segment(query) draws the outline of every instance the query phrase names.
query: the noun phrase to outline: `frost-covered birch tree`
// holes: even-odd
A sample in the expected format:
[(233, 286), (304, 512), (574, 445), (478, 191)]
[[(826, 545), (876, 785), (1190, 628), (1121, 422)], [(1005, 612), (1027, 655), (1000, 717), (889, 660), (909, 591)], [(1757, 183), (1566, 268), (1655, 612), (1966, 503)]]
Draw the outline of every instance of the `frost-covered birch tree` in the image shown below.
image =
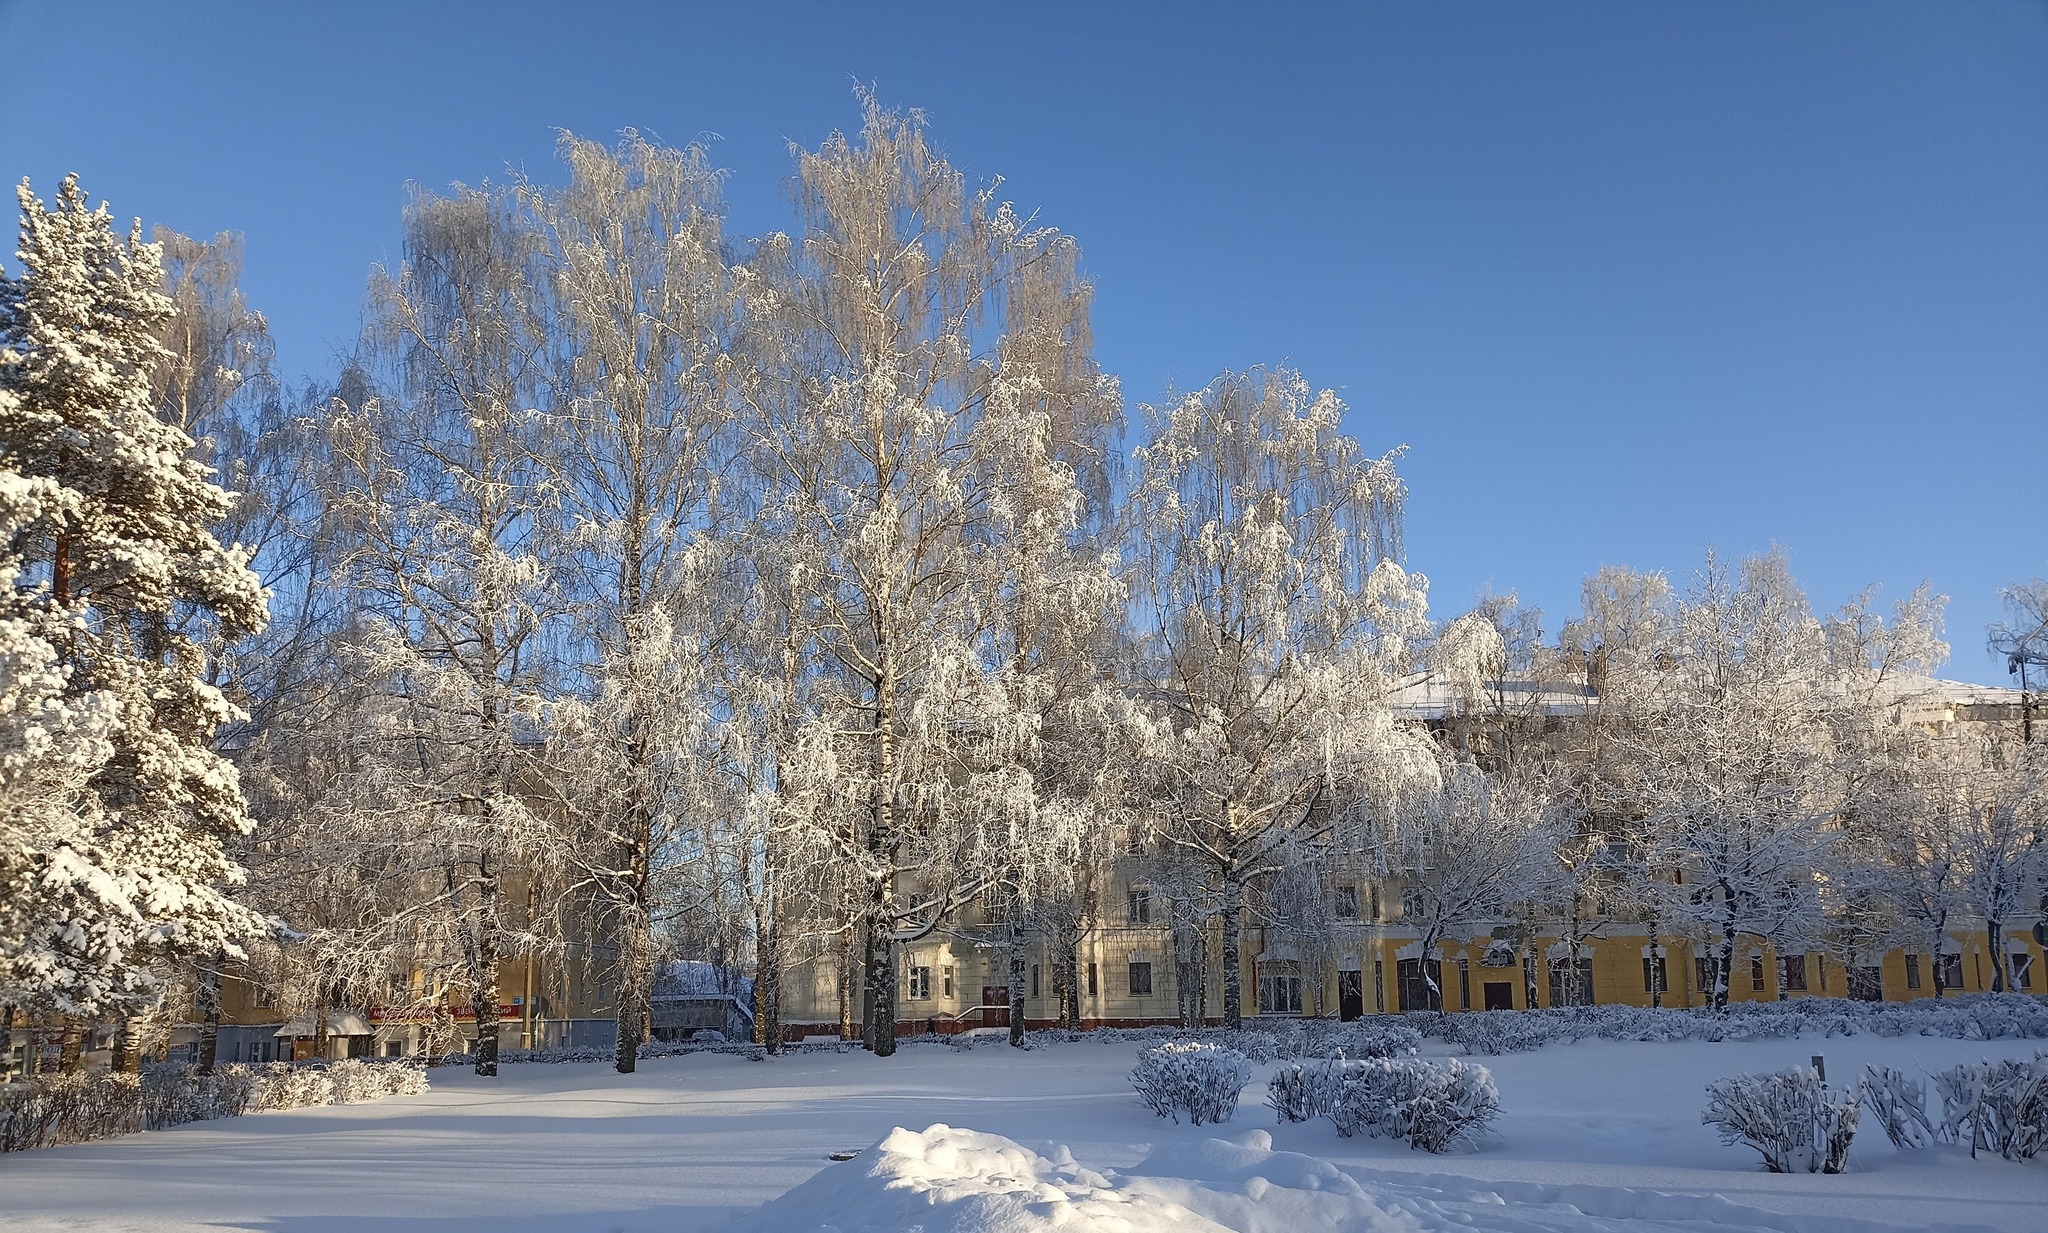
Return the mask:
[(545, 419), (536, 454), (546, 490), (559, 506), (564, 536), (557, 547), (588, 706), (563, 770), (585, 790), (564, 795), (566, 854), (617, 935), (617, 1070), (630, 1072), (647, 1027), (656, 921), (663, 913), (664, 866), (713, 850), (701, 831), (710, 816), (712, 691), (705, 669), (719, 633), (722, 572), (716, 527), (732, 452), (733, 401), (727, 395), (733, 291), (721, 228), (721, 179), (702, 148), (664, 149), (629, 131), (615, 148), (565, 135), (559, 143), (570, 181), (559, 190), (523, 182), (519, 198), (539, 227), (557, 356), (553, 410)]
[(1539, 890), (1573, 821), (1542, 774), (1525, 768), (1492, 775), (1448, 749), (1423, 749), (1414, 738), (1394, 774), (1366, 793), (1360, 805), (1370, 819), (1372, 850), (1379, 870), (1400, 880), (1403, 921), (1418, 934), (1422, 970), (1434, 1010), (1445, 1009), (1436, 970), (1442, 941), (1469, 936), (1473, 929), (1503, 921), (1523, 901)]
[(543, 549), (551, 534), (534, 457), (532, 410), (547, 378), (534, 239), (499, 192), (460, 189), (452, 198), (419, 194), (406, 211), (406, 262), (373, 280), (372, 351), (385, 384), (357, 407), (339, 406), (330, 432), (339, 480), (329, 500), (342, 544), (339, 560), (362, 634), (352, 670), (386, 699), (366, 717), (377, 726), (333, 818), (336, 828), (402, 835), (413, 847), (400, 863), (411, 870), (421, 897), (390, 927), (414, 930), (423, 940), (422, 963), (457, 966), (476, 1022), (478, 1073), (495, 1074), (499, 1012), (498, 965), (515, 943), (500, 910), (505, 876), (539, 849), (524, 771), (554, 665), (549, 635), (559, 604)]
[(866, 1041), (879, 1054), (894, 1052), (897, 944), (930, 933), (1003, 874), (1003, 846), (1031, 788), (1005, 752), (1030, 739), (1033, 724), (998, 678), (1002, 653), (993, 636), (1003, 619), (992, 534), (1005, 508), (1016, 509), (1023, 477), (1010, 465), (1030, 408), (1005, 365), (1005, 348), (1045, 306), (1040, 269), (1072, 269), (1071, 240), (1022, 218), (988, 188), (970, 189), (961, 173), (929, 147), (921, 115), (890, 113), (865, 93), (859, 139), (836, 135), (815, 151), (798, 151), (795, 189), (803, 230), (761, 242), (746, 287), (760, 375), (747, 392), (756, 474), (766, 477), (758, 523), (784, 538), (776, 585), (809, 653), (820, 658), (829, 677), (783, 776), (793, 785), (827, 786), (857, 805), (819, 818), (807, 845), (838, 863), (848, 881), (847, 928), (859, 939)]
[(161, 981), (154, 965), (212, 955), (235, 956), (263, 924), (229, 897), (243, 875), (227, 849), (251, 827), (234, 768), (211, 747), (214, 733), (241, 714), (209, 681), (209, 649), (263, 628), (267, 599), (241, 548), (223, 545), (214, 530), (232, 506), (182, 428), (159, 417), (150, 381), (166, 356), (158, 335), (175, 311), (162, 291), (161, 252), (135, 229), (120, 240), (105, 207), (92, 210), (73, 176), (48, 208), (21, 185), (20, 276), (0, 284), (0, 650), (9, 670), (0, 689), (0, 777), (7, 779), (1, 853), (0, 1001), (82, 1017), (133, 1016), (154, 1001)]
[(1203, 870), (1222, 923), (1223, 1018), (1232, 1029), (1241, 1027), (1240, 942), (1248, 886), (1269, 873), (1290, 832), (1328, 826), (1330, 794), (1385, 745), (1391, 730), (1385, 687), (1423, 631), (1425, 582), (1398, 564), (1402, 487), (1391, 455), (1370, 458), (1341, 430), (1342, 403), (1329, 391), (1317, 393), (1293, 371), (1255, 371), (1221, 376), (1208, 387), (1168, 406), (1149, 408), (1131, 510), (1134, 559), (1129, 577), (1143, 625), (1136, 684), (1155, 713), (1159, 735), (1149, 753), (1160, 776), (1156, 840), (1181, 850)]

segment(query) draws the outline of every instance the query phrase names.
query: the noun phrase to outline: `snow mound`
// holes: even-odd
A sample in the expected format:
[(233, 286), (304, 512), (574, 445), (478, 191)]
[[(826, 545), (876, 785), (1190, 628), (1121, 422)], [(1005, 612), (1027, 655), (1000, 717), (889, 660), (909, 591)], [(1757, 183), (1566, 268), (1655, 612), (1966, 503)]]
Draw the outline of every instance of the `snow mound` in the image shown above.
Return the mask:
[(1360, 1186), (1326, 1162), (1296, 1153), (1273, 1152), (1267, 1131), (1161, 1149), (1126, 1175), (1080, 1167), (1067, 1148), (1048, 1146), (1046, 1156), (1001, 1136), (936, 1124), (921, 1133), (899, 1128), (848, 1164), (833, 1166), (733, 1225), (733, 1233), (1291, 1233), (1312, 1229), (1343, 1233), (1415, 1233), (1424, 1226), (1408, 1213), (1391, 1213), (1374, 1204)]
[(1159, 1145), (1145, 1160), (1125, 1171), (1087, 1169), (1063, 1145), (1034, 1150), (1002, 1136), (936, 1124), (921, 1133), (899, 1128), (849, 1163), (834, 1165), (730, 1226), (729, 1233), (1907, 1233), (1903, 1226), (1829, 1214), (1783, 1214), (1746, 1207), (1718, 1195), (1676, 1194), (1594, 1185), (1553, 1185), (1407, 1173), (1345, 1172), (1323, 1159), (1273, 1149), (1268, 1131)]

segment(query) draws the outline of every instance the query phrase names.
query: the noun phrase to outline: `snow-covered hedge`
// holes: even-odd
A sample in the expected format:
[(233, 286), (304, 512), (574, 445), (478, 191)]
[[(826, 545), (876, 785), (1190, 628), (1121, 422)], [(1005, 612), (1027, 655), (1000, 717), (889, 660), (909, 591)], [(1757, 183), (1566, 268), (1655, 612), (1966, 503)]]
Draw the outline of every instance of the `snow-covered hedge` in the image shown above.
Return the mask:
[(1284, 1021), (1274, 1025), (1265, 1024), (1236, 1031), (1218, 1027), (1190, 1029), (1168, 1026), (1133, 1028), (1104, 1027), (1078, 1032), (1036, 1033), (1041, 1039), (1146, 1044), (1193, 1041), (1213, 1044), (1236, 1051), (1253, 1062), (1269, 1062), (1294, 1054), (1283, 1046), (1282, 1031), (1291, 1040), (1298, 1029), (1298, 1021)]
[[(1550, 1009), (1520, 1014), (1542, 1024), (1555, 1040), (1593, 1038), (1641, 1041), (1698, 1040), (1710, 1041), (1870, 1035), (1886, 1037), (1929, 1036), (1955, 1039), (2048, 1038), (2048, 999), (2026, 994), (1975, 994), (1902, 1003), (1884, 1003), (1808, 997), (1776, 1002), (1734, 1003), (1724, 1010), (1599, 1006)], [(1452, 1015), (1445, 1032), (1457, 1031), (1457, 1021), (1474, 1016)]]
[(1744, 1074), (1708, 1084), (1709, 1103), (1701, 1121), (1717, 1128), (1724, 1144), (1745, 1143), (1762, 1153), (1767, 1170), (1776, 1173), (1842, 1173), (1860, 1116), (1858, 1089), (1830, 1090), (1812, 1067), (1797, 1067), (1769, 1075)]
[(1992, 1150), (2013, 1161), (2033, 1160), (2048, 1149), (2048, 1052), (2042, 1052), (2029, 1062), (2016, 1059), (1960, 1065), (1935, 1074), (1932, 1080), (1944, 1103), (1943, 1123), (1936, 1133), (1946, 1141), (1959, 1141), (1966, 1129), (1973, 1155), (1980, 1150)]
[[(535, 1049), (501, 1048), (497, 1057), (501, 1064), (524, 1063), (560, 1064), (603, 1062), (609, 1064), (616, 1061), (616, 1051), (609, 1047), (579, 1046), (551, 1046)], [(693, 1041), (647, 1041), (638, 1046), (635, 1057), (642, 1060), (696, 1054), (721, 1054), (758, 1058), (766, 1054), (763, 1046), (749, 1042)], [(785, 1044), (787, 1050), (828, 1050), (844, 1052), (861, 1048), (859, 1042), (835, 1041), (827, 1045)], [(474, 1064), (474, 1055), (466, 1052), (451, 1052), (436, 1059), (441, 1065), (466, 1066)]]
[(1403, 1138), (1422, 1150), (1439, 1153), (1483, 1130), (1500, 1112), (1498, 1092), (1487, 1068), (1454, 1058), (1439, 1062), (1410, 1057), (1337, 1059), (1307, 1066), (1296, 1064), (1279, 1067), (1269, 1081), (1269, 1098), (1279, 1120), (1298, 1122), (1328, 1116), (1342, 1136)]
[(58, 1075), (0, 1087), (0, 1152), (84, 1142), (258, 1111), (366, 1101), (388, 1096), (417, 1094), (427, 1090), (427, 1079), (417, 1063), (352, 1060), (331, 1063), (224, 1065), (213, 1075), (198, 1075), (190, 1066), (152, 1066), (139, 1075), (101, 1072)]
[(1246, 1056), (1235, 1050), (1199, 1041), (1188, 1040), (1171, 1042), (1139, 1051), (1137, 1065), (1128, 1077), (1144, 1103), (1158, 1115), (1178, 1121), (1184, 1112), (1194, 1125), (1225, 1122), (1233, 1116), (1243, 1086), (1250, 1081), (1251, 1071)]
[(1337, 1058), (1402, 1057), (1414, 1055), (1422, 1045), (1423, 1035), (1410, 1025), (1385, 1019), (1362, 1019), (1348, 1023), (1319, 1020), (1301, 1020), (1300, 1031), (1290, 1040), (1283, 1040), (1291, 1057), (1323, 1059)]
[(1559, 1037), (1554, 1028), (1542, 1018), (1511, 1010), (1499, 1010), (1449, 1016), (1447, 1039), (1468, 1051), (1493, 1055), (1539, 1049)]

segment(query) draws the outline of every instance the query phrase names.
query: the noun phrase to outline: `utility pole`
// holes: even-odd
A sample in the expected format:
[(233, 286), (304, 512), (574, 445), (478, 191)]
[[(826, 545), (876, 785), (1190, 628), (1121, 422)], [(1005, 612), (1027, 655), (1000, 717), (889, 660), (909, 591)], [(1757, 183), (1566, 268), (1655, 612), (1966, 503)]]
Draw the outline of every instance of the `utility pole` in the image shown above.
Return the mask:
[(1992, 625), (1987, 632), (1989, 648), (1993, 653), (2005, 656), (2009, 674), (2020, 678), (2022, 735), (2025, 745), (2033, 742), (2033, 702), (2029, 668), (2048, 668), (2048, 581), (2036, 580), (2006, 588), (2002, 595), (2015, 620)]
[(2024, 745), (2033, 743), (2032, 726), (2033, 701), (2028, 674), (2029, 665), (2048, 666), (2048, 651), (2029, 648), (2007, 652), (2008, 674), (2020, 677), (2022, 737)]

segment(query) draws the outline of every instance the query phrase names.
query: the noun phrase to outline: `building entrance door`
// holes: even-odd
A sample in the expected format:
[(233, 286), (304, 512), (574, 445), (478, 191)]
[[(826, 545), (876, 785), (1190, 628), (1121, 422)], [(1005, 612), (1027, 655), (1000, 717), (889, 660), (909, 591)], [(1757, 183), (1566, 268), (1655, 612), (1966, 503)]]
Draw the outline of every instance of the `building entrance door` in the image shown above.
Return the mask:
[(1483, 1005), (1485, 1010), (1513, 1010), (1512, 982), (1494, 982), (1490, 981), (1483, 984)]
[(1008, 985), (983, 986), (981, 1002), (984, 1008), (981, 1013), (982, 1027), (1008, 1027), (1010, 1023), (1009, 998), (1010, 990)]
[(1361, 1017), (1363, 1012), (1361, 972), (1356, 970), (1339, 971), (1338, 977), (1339, 1015), (1341, 1021), (1352, 1021)]

